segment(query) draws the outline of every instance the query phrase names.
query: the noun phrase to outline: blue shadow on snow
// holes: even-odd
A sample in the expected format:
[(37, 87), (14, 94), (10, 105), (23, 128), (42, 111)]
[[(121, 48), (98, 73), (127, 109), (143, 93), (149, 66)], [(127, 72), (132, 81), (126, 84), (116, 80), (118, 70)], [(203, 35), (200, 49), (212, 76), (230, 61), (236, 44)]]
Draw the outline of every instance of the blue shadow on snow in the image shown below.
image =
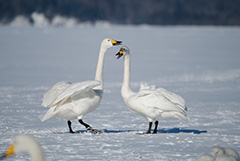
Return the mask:
[[(103, 129), (103, 131), (102, 129), (103, 133), (121, 133), (134, 132), (134, 131), (137, 132), (137, 130), (111, 130)], [(74, 132), (76, 133), (87, 133), (87, 130), (78, 130), (76, 131)]]
[[(178, 128), (174, 128), (168, 129), (162, 128), (164, 129), (160, 129), (159, 128), (158, 133), (173, 133), (171, 134), (177, 133), (175, 134), (180, 133), (189, 133), (198, 134), (207, 133), (207, 131), (205, 130), (198, 130), (192, 129)], [(103, 133), (123, 133), (134, 132), (138, 133), (141, 131), (137, 130), (111, 130), (105, 129), (104, 128)]]
[[(163, 128), (164, 129), (160, 129), (157, 131), (160, 135), (161, 133), (164, 134), (170, 133), (171, 134), (184, 133), (189, 133), (198, 134), (207, 133), (207, 131), (205, 130), (197, 130), (193, 129), (177, 128), (173, 128), (169, 129)], [(139, 130), (114, 130), (102, 129), (103, 133), (107, 133), (111, 134), (112, 132), (112, 134), (117, 133), (121, 133), (136, 132), (138, 134), (139, 134), (143, 133), (143, 135), (145, 131), (143, 132)], [(87, 130), (78, 130), (76, 131), (74, 132), (76, 133), (87, 133)], [(67, 132), (62, 132), (64, 133), (69, 133)], [(58, 134), (61, 133), (61, 132), (58, 132)]]
[(203, 131), (199, 130), (192, 129), (178, 128), (174, 128), (170, 129), (160, 129), (159, 128), (158, 133), (191, 133), (196, 134), (207, 133), (207, 131), (205, 130), (201, 130)]
[[(207, 133), (207, 131), (205, 130), (197, 130), (193, 129), (177, 128), (172, 128), (170, 129), (160, 129), (156, 132), (161, 133), (173, 133), (171, 134), (176, 133), (191, 133), (196, 134)], [(135, 132), (139, 133), (139, 130), (110, 130), (104, 129), (103, 132), (106, 133), (124, 133), (131, 132)]]

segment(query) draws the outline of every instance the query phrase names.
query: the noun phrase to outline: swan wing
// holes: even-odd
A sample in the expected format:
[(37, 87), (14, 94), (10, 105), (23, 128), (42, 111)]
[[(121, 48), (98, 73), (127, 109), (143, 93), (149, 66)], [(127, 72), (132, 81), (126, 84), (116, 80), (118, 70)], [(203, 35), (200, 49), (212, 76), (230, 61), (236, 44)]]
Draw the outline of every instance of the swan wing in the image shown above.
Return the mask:
[(51, 106), (55, 106), (55, 105), (59, 106), (59, 105), (64, 103), (66, 101), (72, 97), (81, 94), (79, 93), (85, 94), (91, 90), (95, 87), (101, 85), (101, 82), (96, 80), (92, 81), (85, 81), (72, 84), (63, 91), (52, 103)]
[(184, 110), (187, 111), (187, 107), (185, 105), (185, 100), (180, 96), (163, 88), (156, 88), (156, 86), (154, 85), (150, 86), (146, 83), (141, 83), (140, 90), (138, 91), (144, 91), (139, 94), (141, 94), (146, 95), (151, 93), (157, 95), (159, 95), (165, 97), (165, 99), (166, 99), (172, 103), (178, 106)]
[(163, 92), (159, 92), (156, 88), (156, 90), (148, 89), (142, 89), (136, 94), (135, 99), (140, 102), (140, 103), (146, 107), (153, 107), (157, 109), (158, 109), (163, 112), (170, 111), (174, 111), (183, 113), (187, 112), (177, 104), (175, 103), (165, 96)]
[(146, 83), (145, 82), (141, 82), (140, 87), (139, 91), (140, 90), (148, 89), (155, 90), (156, 88), (156, 86), (154, 85), (150, 86)]
[(157, 88), (156, 91), (157, 89), (157, 93), (161, 94), (163, 96), (167, 99), (172, 103), (178, 106), (184, 110), (187, 111), (187, 107), (185, 105), (185, 101), (182, 97), (178, 95), (163, 88)]
[(60, 94), (71, 84), (63, 81), (61, 82), (56, 83), (51, 89), (50, 89), (44, 94), (43, 99), (42, 106), (47, 107), (49, 107), (52, 103), (59, 95)]
[(72, 98), (73, 96), (78, 95), (81, 93), (86, 93), (93, 88), (101, 84), (101, 82), (96, 80), (92, 81), (86, 81), (70, 84), (67, 85), (65, 89), (60, 92), (59, 93), (55, 98), (49, 105), (48, 103), (48, 107), (58, 107), (66, 102), (67, 100)]

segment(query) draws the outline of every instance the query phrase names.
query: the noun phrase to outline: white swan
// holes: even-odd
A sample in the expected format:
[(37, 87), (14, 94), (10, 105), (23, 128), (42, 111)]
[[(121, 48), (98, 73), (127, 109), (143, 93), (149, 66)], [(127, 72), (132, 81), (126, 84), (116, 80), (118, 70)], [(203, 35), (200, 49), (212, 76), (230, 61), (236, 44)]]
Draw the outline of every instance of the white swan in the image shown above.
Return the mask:
[(197, 160), (198, 161), (240, 161), (240, 158), (238, 153), (234, 150), (230, 148), (228, 148), (217, 146), (215, 146), (211, 148), (211, 152), (208, 154), (204, 154), (200, 156)]
[(117, 54), (118, 60), (124, 54), (124, 71), (123, 82), (122, 86), (121, 91), (122, 96), (125, 103), (133, 112), (137, 114), (147, 118), (149, 122), (149, 127), (147, 133), (151, 133), (152, 122), (155, 120), (155, 128), (153, 133), (157, 133), (158, 120), (169, 118), (175, 118), (186, 121), (190, 121), (189, 120), (186, 115), (186, 108), (184, 99), (178, 95), (162, 88), (157, 88), (154, 86), (149, 86), (145, 84), (141, 85), (139, 92), (136, 93), (131, 90), (130, 83), (130, 50), (124, 45)]
[(117, 41), (107, 38), (102, 41), (99, 54), (98, 62), (96, 70), (95, 80), (75, 83), (60, 82), (56, 84), (49, 90), (44, 94), (43, 99), (42, 106), (50, 108), (44, 116), (43, 115), (42, 121), (45, 121), (49, 119), (57, 117), (67, 119), (68, 121), (69, 132), (74, 133), (71, 127), (71, 120), (78, 119), (81, 124), (85, 126), (87, 130), (94, 133), (98, 131), (91, 128), (91, 126), (83, 122), (82, 118), (86, 114), (96, 109), (99, 105), (102, 97), (103, 91), (103, 68), (104, 58), (105, 54), (109, 48), (115, 45), (120, 45), (122, 41)]
[(13, 142), (9, 147), (7, 151), (0, 157), (0, 160), (10, 156), (14, 154), (27, 153), (30, 155), (32, 161), (44, 161), (44, 158), (42, 150), (40, 146), (36, 140), (31, 136), (24, 134), (23, 134), (16, 137)]

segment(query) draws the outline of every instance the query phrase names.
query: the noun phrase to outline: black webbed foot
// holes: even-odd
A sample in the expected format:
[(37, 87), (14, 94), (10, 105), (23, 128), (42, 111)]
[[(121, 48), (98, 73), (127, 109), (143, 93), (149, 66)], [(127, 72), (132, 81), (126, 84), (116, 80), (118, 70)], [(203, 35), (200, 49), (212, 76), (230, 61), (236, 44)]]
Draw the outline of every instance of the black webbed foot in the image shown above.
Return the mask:
[(94, 129), (90, 127), (86, 129), (88, 130), (87, 131), (88, 133), (97, 134), (102, 134), (103, 132), (103, 130), (95, 129)]

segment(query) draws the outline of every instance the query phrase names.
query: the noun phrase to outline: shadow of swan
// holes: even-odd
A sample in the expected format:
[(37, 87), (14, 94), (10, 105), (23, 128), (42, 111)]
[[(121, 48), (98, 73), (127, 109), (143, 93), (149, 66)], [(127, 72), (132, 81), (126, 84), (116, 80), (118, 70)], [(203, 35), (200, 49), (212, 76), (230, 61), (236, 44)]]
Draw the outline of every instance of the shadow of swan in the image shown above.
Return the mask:
[[(102, 132), (103, 133), (107, 133), (111, 134), (118, 133), (122, 133), (135, 132), (139, 132), (136, 130), (112, 130), (105, 129), (101, 130)], [(78, 130), (74, 133), (88, 133), (88, 131), (86, 130)]]
[[(167, 133), (172, 134), (185, 133), (189, 133), (198, 134), (207, 133), (207, 131), (205, 130), (188, 129), (186, 128), (172, 128), (168, 129), (166, 128), (162, 128), (164, 129), (159, 129), (157, 132), (160, 134), (169, 134)], [(102, 133), (110, 134), (125, 133), (127, 133), (134, 132), (138, 134), (144, 134), (145, 130), (144, 132), (140, 130), (112, 130), (104, 129), (100, 131), (102, 131)], [(76, 131), (74, 132), (76, 133), (88, 133), (87, 130), (78, 130)], [(55, 134), (65, 133), (69, 133), (67, 132), (58, 132)]]
[(164, 129), (160, 129), (159, 128), (158, 133), (191, 133), (196, 134), (207, 133), (207, 131), (205, 130), (198, 130), (192, 129), (178, 128), (174, 128), (168, 129), (162, 128)]
[[(169, 129), (163, 128), (164, 129), (160, 129), (156, 132), (161, 133), (173, 133), (171, 134), (177, 133), (175, 134), (180, 133), (189, 133), (198, 134), (207, 133), (207, 131), (205, 130), (188, 129), (182, 128), (173, 128)], [(135, 132), (139, 133), (141, 131), (137, 130), (110, 130), (104, 129), (103, 132), (106, 133), (122, 133)]]

